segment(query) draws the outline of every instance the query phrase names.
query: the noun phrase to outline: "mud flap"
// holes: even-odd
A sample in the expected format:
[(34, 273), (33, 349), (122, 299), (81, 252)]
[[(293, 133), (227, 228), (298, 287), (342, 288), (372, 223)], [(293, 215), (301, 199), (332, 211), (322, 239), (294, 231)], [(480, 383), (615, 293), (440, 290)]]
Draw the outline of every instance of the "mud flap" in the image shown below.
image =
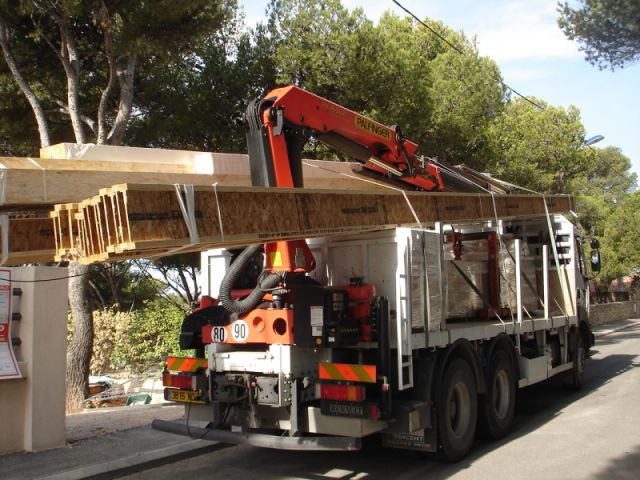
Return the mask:
[(413, 450), (434, 453), (438, 451), (437, 436), (436, 428), (428, 428), (419, 433), (384, 433), (382, 436), (383, 447)]

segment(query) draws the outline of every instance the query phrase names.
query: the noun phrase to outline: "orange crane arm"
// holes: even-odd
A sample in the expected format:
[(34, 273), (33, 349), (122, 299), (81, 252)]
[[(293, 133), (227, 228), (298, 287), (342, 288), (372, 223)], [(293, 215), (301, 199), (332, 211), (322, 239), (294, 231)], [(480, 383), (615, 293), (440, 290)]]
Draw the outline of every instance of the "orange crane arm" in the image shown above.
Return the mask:
[(249, 155), (251, 159), (252, 179), (254, 185), (285, 187), (302, 187), (302, 149), (310, 136), (362, 162), (367, 169), (386, 175), (423, 190), (444, 190), (444, 185), (439, 167), (429, 163), (424, 163), (415, 156), (418, 145), (403, 137), (398, 127), (389, 127), (328, 100), (295, 86), (289, 86), (273, 90), (263, 97), (251, 103), (246, 111), (250, 127), (248, 137)]

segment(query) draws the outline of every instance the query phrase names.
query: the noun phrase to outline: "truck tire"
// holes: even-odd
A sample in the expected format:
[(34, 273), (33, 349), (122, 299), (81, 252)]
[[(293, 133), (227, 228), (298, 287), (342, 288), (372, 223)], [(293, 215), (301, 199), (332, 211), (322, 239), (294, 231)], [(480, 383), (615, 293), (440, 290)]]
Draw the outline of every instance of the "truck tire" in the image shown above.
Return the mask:
[(472, 445), (477, 425), (477, 408), (478, 404), (476, 380), (469, 364), (460, 357), (452, 361), (446, 369), (438, 396), (437, 409), (438, 427), (440, 446), (440, 455), (443, 460), (449, 462), (456, 462), (465, 457)]
[(571, 390), (579, 390), (583, 387), (584, 381), (584, 376), (587, 353), (585, 346), (585, 343), (582, 331), (577, 329), (573, 332), (572, 339), (572, 358), (573, 366), (566, 374), (565, 379), (565, 383)]
[(512, 426), (515, 410), (516, 394), (514, 368), (509, 353), (500, 348), (492, 353), (487, 373), (487, 393), (479, 397), (479, 427), (483, 437), (491, 439), (500, 439), (508, 434)]

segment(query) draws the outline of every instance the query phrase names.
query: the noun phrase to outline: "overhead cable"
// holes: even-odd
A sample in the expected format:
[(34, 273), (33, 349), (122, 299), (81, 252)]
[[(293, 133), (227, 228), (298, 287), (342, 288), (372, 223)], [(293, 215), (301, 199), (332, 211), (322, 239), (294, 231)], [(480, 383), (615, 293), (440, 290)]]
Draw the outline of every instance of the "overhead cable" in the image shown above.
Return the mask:
[[(463, 55), (464, 51), (452, 43), (425, 22), (421, 20), (413, 13), (396, 0), (392, 0), (397, 6), (403, 10), (424, 27), (458, 53)], [(519, 97), (541, 110), (545, 110), (545, 107), (523, 95), (503, 81), (501, 78), (496, 78), (502, 85), (504, 87), (512, 92)]]

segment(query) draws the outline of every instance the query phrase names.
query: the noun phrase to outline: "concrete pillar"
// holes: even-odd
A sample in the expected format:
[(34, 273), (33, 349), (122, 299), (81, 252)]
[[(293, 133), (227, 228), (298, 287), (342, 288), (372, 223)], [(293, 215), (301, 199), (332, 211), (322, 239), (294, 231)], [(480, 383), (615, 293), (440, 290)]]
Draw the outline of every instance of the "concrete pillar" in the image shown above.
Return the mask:
[[(19, 451), (37, 451), (65, 445), (65, 373), (66, 367), (67, 269), (55, 267), (11, 267), (12, 287), (22, 289), (22, 295), (13, 299), (12, 312), (21, 312), (22, 320), (13, 322), (12, 337), (20, 337), (21, 345), (13, 347), (24, 379), (0, 380), (0, 453)], [(62, 277), (64, 279), (41, 282)]]

